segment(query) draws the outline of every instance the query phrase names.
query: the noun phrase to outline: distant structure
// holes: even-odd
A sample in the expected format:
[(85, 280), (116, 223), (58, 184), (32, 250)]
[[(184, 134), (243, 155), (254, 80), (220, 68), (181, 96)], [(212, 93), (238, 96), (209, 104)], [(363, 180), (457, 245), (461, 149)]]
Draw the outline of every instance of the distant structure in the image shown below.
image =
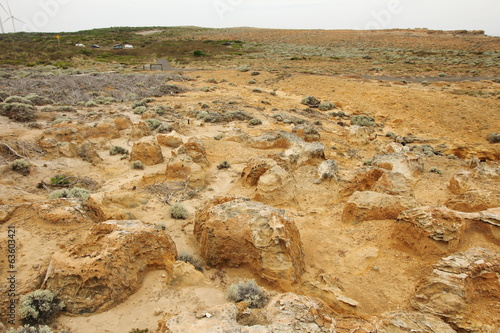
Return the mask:
[(7, 13), (8, 16), (6, 20), (2, 21), (1, 16), (0, 19), (0, 28), (2, 33), (5, 33), (4, 26), (3, 28), (3, 23), (8, 22), (6, 21), (11, 20), (13, 31), (14, 32), (16, 32), (15, 21), (18, 21), (22, 23), (26, 23), (21, 20), (15, 17), (12, 13), (8, 0), (6, 0), (7, 10), (1, 3), (0, 5), (4, 12)]

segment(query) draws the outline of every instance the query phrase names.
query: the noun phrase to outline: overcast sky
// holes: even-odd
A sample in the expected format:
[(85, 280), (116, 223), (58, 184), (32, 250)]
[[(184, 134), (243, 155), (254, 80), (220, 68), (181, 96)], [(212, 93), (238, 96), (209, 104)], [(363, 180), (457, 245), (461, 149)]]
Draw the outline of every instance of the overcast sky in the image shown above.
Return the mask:
[(66, 32), (97, 28), (123, 26), (183, 26), (190, 25), (206, 27), (237, 27), (242, 26), (268, 28), (311, 29), (379, 29), (402, 28), (424, 28), (446, 30), (485, 30), (488, 35), (500, 36), (500, 0), (308, 0), (178, 0), (31, 0), (0, 0), (0, 16), (5, 32), (13, 32), (12, 16), (24, 22), (14, 21), (17, 31)]

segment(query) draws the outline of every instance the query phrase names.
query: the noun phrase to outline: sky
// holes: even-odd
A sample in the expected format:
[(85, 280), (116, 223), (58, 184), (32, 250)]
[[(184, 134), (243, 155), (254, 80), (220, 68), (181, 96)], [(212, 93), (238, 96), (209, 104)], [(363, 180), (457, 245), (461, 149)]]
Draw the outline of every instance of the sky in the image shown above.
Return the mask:
[(0, 27), (5, 32), (21, 31), (38, 32), (67, 32), (99, 28), (123, 26), (135, 27), (158, 26), (194, 26), (220, 28), (227, 27), (244, 27), (299, 29), (381, 29), (404, 28), (425, 28), (441, 30), (484, 30), (489, 36), (500, 36), (500, 0), (308, 0), (163, 0), (0, 0)]

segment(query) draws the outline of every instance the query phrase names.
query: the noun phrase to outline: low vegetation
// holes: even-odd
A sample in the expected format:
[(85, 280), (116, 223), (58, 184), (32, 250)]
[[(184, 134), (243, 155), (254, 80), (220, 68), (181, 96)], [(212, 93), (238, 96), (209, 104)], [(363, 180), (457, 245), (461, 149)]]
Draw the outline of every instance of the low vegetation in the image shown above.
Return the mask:
[(56, 296), (52, 291), (39, 289), (22, 296), (21, 295), (18, 313), (23, 324), (33, 325), (46, 324), (50, 324), (55, 318), (59, 311), (64, 308), (64, 303), (59, 301)]
[(229, 286), (226, 294), (228, 299), (233, 302), (237, 303), (244, 302), (248, 303), (249, 308), (263, 308), (267, 303), (267, 297), (260, 286), (258, 286), (254, 280), (249, 280), (241, 282), (235, 283)]
[(175, 219), (188, 219), (186, 218), (190, 215), (189, 214), (187, 210), (182, 204), (178, 203), (179, 204), (175, 204), (170, 207), (170, 216)]

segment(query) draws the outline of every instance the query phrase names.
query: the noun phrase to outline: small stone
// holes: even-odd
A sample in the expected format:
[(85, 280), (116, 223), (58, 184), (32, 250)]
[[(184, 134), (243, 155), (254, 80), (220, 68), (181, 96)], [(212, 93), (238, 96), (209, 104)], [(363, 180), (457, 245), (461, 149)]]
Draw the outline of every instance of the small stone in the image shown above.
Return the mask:
[(157, 316), (161, 315), (163, 312), (163, 310), (159, 308), (156, 308), (154, 311), (154, 315)]

